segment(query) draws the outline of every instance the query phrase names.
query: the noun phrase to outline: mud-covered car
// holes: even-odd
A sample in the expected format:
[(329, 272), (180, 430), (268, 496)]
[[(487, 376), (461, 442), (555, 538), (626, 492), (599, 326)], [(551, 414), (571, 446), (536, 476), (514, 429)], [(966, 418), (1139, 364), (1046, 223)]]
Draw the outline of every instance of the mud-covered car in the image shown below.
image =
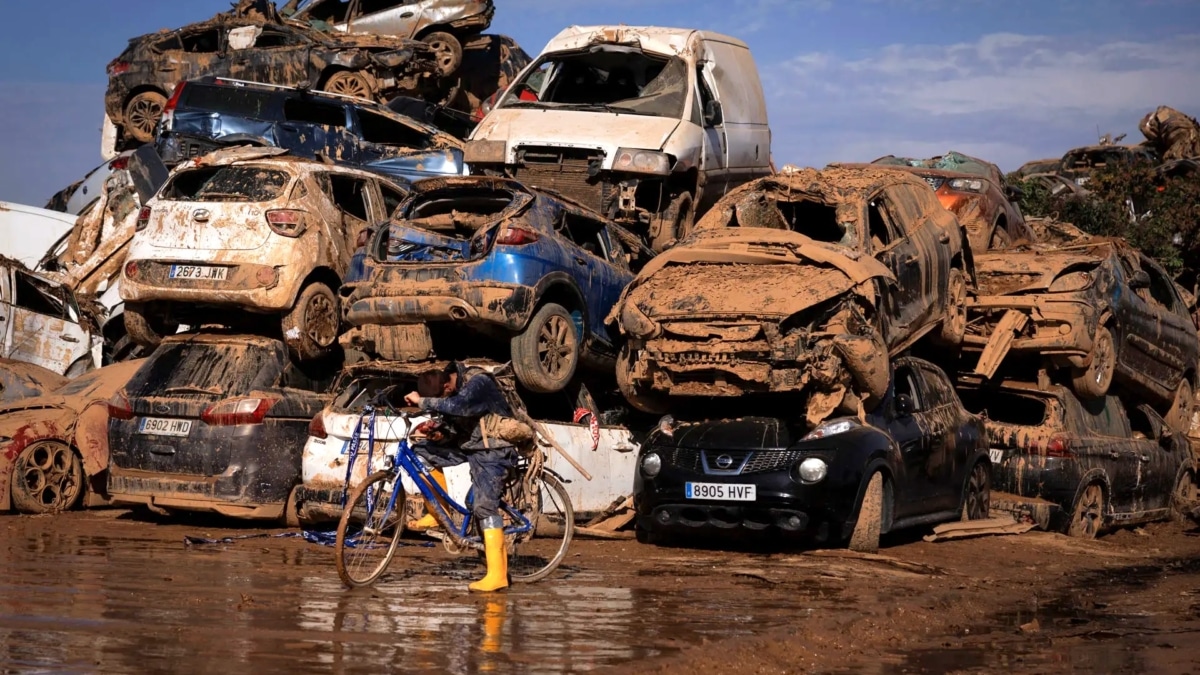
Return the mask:
[(968, 329), (964, 342), (965, 354), (979, 353), (974, 373), (991, 379), (1010, 353), (1043, 357), (1054, 367), (1066, 371), (1075, 392), (1088, 399), (1106, 396), (1114, 380), (1124, 389), (1155, 404), (1174, 429), (1188, 429), (1200, 355), (1200, 339), (1187, 306), (1170, 277), (1156, 263), (1120, 240), (1104, 239), (1061, 248), (977, 255), (978, 295), (967, 300)]
[(935, 192), (940, 203), (955, 214), (968, 232), (972, 251), (1007, 248), (1015, 241), (1032, 240), (1032, 232), (1025, 224), (1023, 216), (1013, 200), (1019, 194), (1006, 184), (1002, 172), (994, 164), (955, 152), (950, 152), (945, 155), (927, 159), (915, 159), (890, 156), (877, 159), (871, 163), (911, 172), (926, 181)]
[(224, 147), (243, 145), (285, 148), (292, 155), (313, 159), (318, 157), (375, 171), (402, 181), (413, 181), (441, 175), (463, 174), (462, 142), (434, 127), (395, 113), (385, 106), (353, 98), (298, 90), (294, 88), (232, 81), (221, 78), (208, 78), (179, 84), (168, 103), (157, 135), (156, 149), (170, 167)]
[[(0, 410), (0, 513), (13, 509), (25, 513), (44, 513), (67, 510), (80, 505), (98, 505), (106, 502), (106, 481), (109, 464), (108, 421), (108, 400), (141, 366), (141, 361), (128, 361), (91, 372), (40, 394), (4, 402)], [(32, 387), (27, 380), (21, 386), (37, 389), (42, 387)], [(10, 384), (5, 377), (6, 394)]]
[(864, 417), (835, 417), (812, 429), (802, 417), (785, 414), (692, 422), (666, 421), (651, 433), (640, 452), (634, 490), (639, 539), (652, 540), (662, 534), (756, 532), (805, 535), (819, 542), (848, 543), (854, 550), (875, 551), (882, 533), (966, 517), (973, 520), (988, 517), (991, 470), (982, 421), (964, 409), (946, 375), (934, 365), (911, 357), (894, 360), (893, 381), (882, 404)]
[(127, 144), (151, 142), (170, 93), (177, 83), (209, 75), (289, 86), (302, 86), (379, 101), (403, 91), (416, 91), (430, 84), (437, 72), (434, 51), (422, 42), (400, 38), (346, 33), (327, 34), (299, 25), (229, 13), (175, 30), (157, 32), (132, 39), (126, 49), (108, 65), (109, 84), (105, 99), (105, 112)]
[(1093, 172), (1112, 165), (1133, 165), (1139, 163), (1154, 165), (1159, 164), (1159, 157), (1155, 150), (1147, 145), (1121, 145), (1109, 143), (1083, 147), (1068, 151), (1063, 157), (1056, 174), (1070, 181), (1080, 188), (1085, 188)]
[(692, 236), (649, 262), (625, 292), (612, 317), (626, 338), (617, 363), (617, 381), (630, 403), (647, 412), (664, 412), (664, 396), (733, 397), (766, 392), (807, 393), (808, 417), (813, 425), (842, 408), (852, 411), (878, 404), (887, 388), (887, 360), (930, 333), (941, 344), (958, 345), (965, 331), (964, 304), (971, 267), (965, 232), (922, 180), (903, 172), (872, 167), (793, 171), (753, 182), (731, 193), (701, 220)]
[(89, 371), (96, 365), (93, 351), (94, 324), (83, 312), (74, 293), (64, 285), (28, 270), (20, 262), (0, 256), (0, 357), (30, 363), (72, 378)]
[(280, 8), (280, 13), (294, 21), (306, 22), (313, 27), (416, 39), (425, 42), (436, 52), (439, 70), (443, 76), (454, 75), (463, 63), (464, 40), (485, 30), (490, 26), (495, 12), (493, 0), (365, 0), (290, 0)]
[(330, 400), (323, 393), (339, 370), (335, 362), (314, 364), (302, 368), (291, 361), (282, 342), (257, 336), (222, 334), (189, 334), (169, 337), (108, 401), (108, 435), (112, 450), (107, 490), (114, 504), (148, 507), (152, 510), (214, 512), (228, 517), (294, 521), (294, 509), (284, 509), (301, 477), (301, 455), (311, 420)]
[(1116, 395), (1081, 401), (1066, 386), (1011, 382), (985, 387), (977, 382), (960, 384), (959, 392), (966, 407), (984, 418), (993, 473), (994, 507), (1028, 516), (1044, 528), (1090, 539), (1108, 527), (1136, 524), (1182, 514), (1197, 505), (1196, 475), (1186, 435), (1171, 431), (1162, 418), (1146, 405), (1126, 409)]
[(180, 325), (237, 324), (261, 315), (280, 317), (282, 337), (297, 359), (320, 358), (335, 342), (339, 333), (338, 289), (349, 267), (358, 236), (372, 223), (382, 222), (406, 198), (406, 189), (370, 172), (283, 156), (286, 151), (275, 148), (230, 148), (182, 164), (154, 198), (142, 208), (120, 281), (120, 294), (125, 303), (125, 323), (129, 336), (140, 345), (153, 346)]
[(343, 286), (346, 323), (363, 329), (363, 337), (376, 345), (372, 350), (388, 359), (401, 356), (381, 346), (398, 343), (415, 332), (417, 343), (426, 345), (418, 358), (438, 349), (424, 324), (459, 326), (510, 345), (514, 371), (520, 383), (535, 393), (560, 392), (572, 379), (578, 366), (610, 367), (616, 350), (605, 324), (606, 316), (631, 278), (626, 243), (634, 237), (597, 214), (562, 197), (526, 187), (509, 179), (482, 177), (425, 180), (415, 185), (412, 196), (396, 213), (389, 227), (381, 228), (370, 247), (365, 280)]
[(1061, 165), (1061, 157), (1056, 157), (1030, 161), (1023, 164), (1014, 172), (1018, 178), (1023, 180), (1037, 174), (1053, 173), (1058, 170)]
[(23, 399), (41, 396), (66, 384), (69, 380), (63, 376), (36, 365), (8, 359), (0, 359), (0, 406), (13, 404)]

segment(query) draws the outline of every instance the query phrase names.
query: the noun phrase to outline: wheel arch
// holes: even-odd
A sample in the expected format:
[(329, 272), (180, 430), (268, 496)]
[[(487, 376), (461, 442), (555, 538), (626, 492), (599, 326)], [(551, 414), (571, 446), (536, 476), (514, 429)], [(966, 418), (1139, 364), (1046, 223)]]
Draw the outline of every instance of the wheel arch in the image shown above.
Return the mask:
[(553, 302), (562, 306), (569, 311), (579, 311), (583, 314), (584, 334), (581, 338), (586, 342), (588, 335), (587, 327), (589, 318), (587, 305), (585, 297), (572, 278), (564, 272), (554, 272), (543, 278), (538, 284), (533, 295), (533, 301), (529, 308), (528, 316), (523, 322), (521, 330), (525, 330), (533, 316), (546, 303)]
[(895, 520), (895, 511), (894, 507), (895, 497), (895, 476), (890, 465), (886, 460), (886, 455), (875, 454), (866, 464), (861, 475), (850, 522), (851, 529), (858, 518), (870, 479), (877, 471), (883, 475), (883, 502), (882, 507), (883, 513), (881, 529), (881, 533), (889, 532)]
[(300, 295), (306, 287), (315, 282), (321, 282), (328, 286), (333, 292), (336, 297), (340, 299), (339, 290), (341, 283), (341, 277), (332, 269), (325, 266), (318, 266), (311, 271), (296, 287), (292, 294), (292, 306), (299, 300)]
[(1111, 496), (1112, 492), (1111, 483), (1106, 471), (1100, 468), (1093, 468), (1082, 475), (1072, 499), (1070, 508), (1073, 511), (1089, 485), (1097, 484), (1101, 487), (1104, 500), (1104, 511), (1103, 515), (1106, 525), (1109, 518), (1114, 511)]

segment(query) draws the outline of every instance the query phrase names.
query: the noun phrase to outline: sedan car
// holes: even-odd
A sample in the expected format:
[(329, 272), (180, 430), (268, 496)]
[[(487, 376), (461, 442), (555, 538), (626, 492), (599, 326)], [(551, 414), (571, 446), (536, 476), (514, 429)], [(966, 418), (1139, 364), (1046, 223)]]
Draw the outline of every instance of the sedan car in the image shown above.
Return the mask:
[(278, 317), (280, 334), (297, 360), (321, 358), (334, 344), (339, 334), (338, 288), (348, 270), (358, 237), (368, 224), (383, 221), (404, 200), (407, 190), (372, 173), (339, 165), (328, 165), (279, 156), (287, 151), (275, 148), (230, 148), (182, 164), (154, 198), (142, 208), (120, 281), (120, 296), (125, 302), (124, 320), (131, 339), (150, 348), (181, 325), (236, 325), (257, 314)]
[[(46, 513), (71, 509), (82, 504), (97, 505), (106, 502), (106, 477), (109, 466), (108, 421), (107, 401), (142, 365), (142, 361), (128, 361), (95, 371), (48, 390), (39, 380), (53, 382), (52, 378), (30, 374), (21, 376), (16, 384), (5, 376), (5, 401), (0, 410), (0, 513), (14, 508), (23, 513)], [(28, 392), (28, 396), (12, 399), (6, 396), (11, 391)], [(6, 367), (5, 373), (14, 373)]]
[(1067, 373), (1074, 391), (1085, 398), (1103, 398), (1114, 381), (1126, 390), (1156, 405), (1173, 429), (1185, 430), (1189, 427), (1200, 354), (1200, 339), (1186, 302), (1181, 298), (1177, 287), (1162, 268), (1122, 240), (1102, 239), (1063, 247), (1002, 254), (982, 254), (976, 257), (979, 295), (967, 300), (968, 330), (964, 342), (966, 353), (980, 353), (974, 373), (987, 378), (994, 377), (1010, 353), (1032, 355)]
[(340, 369), (335, 363), (312, 364), (302, 369), (289, 360), (285, 346), (278, 341), (254, 336), (223, 334), (192, 334), (168, 337), (108, 403), (108, 434), (112, 449), (107, 489), (114, 504), (147, 507), (157, 512), (182, 511), (212, 512), (235, 518), (293, 521), (294, 508), (284, 509), (301, 476), (301, 454), (312, 418), (329, 402), (323, 393)]
[(343, 33), (325, 34), (298, 24), (283, 23), (274, 17), (248, 16), (226, 13), (205, 22), (189, 25), (177, 30), (157, 32), (132, 39), (125, 51), (108, 65), (109, 84), (105, 99), (105, 112), (127, 145), (151, 142), (170, 93), (177, 83), (209, 75), (290, 86), (304, 86), (371, 100), (421, 89), (438, 73), (434, 52), (427, 44), (402, 38)]
[(964, 385), (959, 388), (965, 406), (984, 418), (993, 469), (996, 505), (1029, 515), (1044, 528), (1090, 539), (1108, 527), (1131, 525), (1170, 517), (1173, 508), (1195, 501), (1196, 476), (1186, 435), (1173, 432), (1153, 410), (1144, 405), (1127, 409), (1115, 395), (1083, 401), (1064, 386), (1006, 382), (996, 386)]
[(802, 535), (820, 542), (848, 543), (853, 550), (877, 551), (881, 534), (950, 520), (987, 518), (989, 512), (991, 471), (982, 421), (964, 409), (945, 373), (926, 361), (905, 357), (893, 360), (892, 380), (883, 403), (863, 418), (846, 417), (827, 420), (813, 429), (800, 418), (777, 416), (660, 424), (641, 447), (634, 489), (638, 533), (643, 542), (664, 535), (692, 532), (710, 534), (750, 532)]
[(808, 418), (813, 425), (840, 409), (855, 411), (860, 402), (869, 408), (879, 403), (888, 385), (887, 360), (928, 335), (941, 345), (960, 344), (966, 327), (963, 305), (972, 273), (966, 235), (953, 214), (943, 208), (923, 181), (906, 173), (871, 166), (793, 171), (755, 181), (730, 193), (698, 223), (694, 235), (649, 262), (626, 290), (612, 317), (627, 339), (617, 363), (617, 381), (629, 402), (646, 412), (665, 412), (664, 396), (733, 398), (753, 393), (788, 392), (807, 396)]
[(631, 278), (625, 244), (633, 236), (595, 213), (560, 196), (526, 187), (512, 180), (486, 177), (464, 177), (451, 179), (430, 179), (416, 184), (409, 200), (397, 211), (390, 226), (380, 229), (371, 243), (364, 281), (343, 285), (346, 323), (369, 328), (376, 344), (400, 342), (396, 335), (425, 331), (423, 324), (446, 324), (509, 343), (516, 378), (529, 390), (539, 393), (559, 392), (571, 381), (579, 365), (610, 366), (615, 350), (604, 319)]

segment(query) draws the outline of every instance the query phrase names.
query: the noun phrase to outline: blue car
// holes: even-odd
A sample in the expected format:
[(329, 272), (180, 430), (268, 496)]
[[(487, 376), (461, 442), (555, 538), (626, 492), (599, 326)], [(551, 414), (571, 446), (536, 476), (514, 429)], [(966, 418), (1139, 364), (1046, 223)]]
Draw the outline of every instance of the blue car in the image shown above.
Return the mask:
[(167, 103), (154, 145), (168, 167), (227, 146), (248, 145), (283, 148), (298, 156), (313, 158), (319, 156), (407, 181), (463, 173), (462, 141), (438, 129), (372, 102), (344, 96), (207, 76), (198, 80), (180, 83)]
[[(430, 329), (447, 325), (469, 328), (472, 335), (509, 342), (514, 372), (523, 386), (535, 393), (556, 393), (568, 385), (579, 366), (611, 370), (615, 349), (604, 320), (632, 277), (626, 245), (634, 237), (589, 209), (549, 192), (532, 189), (508, 179), (481, 176), (425, 180), (415, 184), (411, 195), (396, 211), (389, 225), (380, 229), (369, 244), (363, 280), (342, 284), (346, 323), (361, 329), (375, 345), (419, 344), (425, 335), (433, 352), (439, 351)], [(395, 350), (379, 348), (373, 351), (385, 358), (399, 358)]]

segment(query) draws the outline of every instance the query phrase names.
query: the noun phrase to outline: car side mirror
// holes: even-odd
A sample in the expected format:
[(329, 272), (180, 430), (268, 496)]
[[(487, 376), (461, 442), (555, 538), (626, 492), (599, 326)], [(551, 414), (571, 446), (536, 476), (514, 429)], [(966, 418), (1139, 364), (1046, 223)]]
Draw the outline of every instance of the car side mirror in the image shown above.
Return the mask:
[(1148, 288), (1150, 285), (1150, 279), (1148, 274), (1142, 270), (1138, 270), (1133, 275), (1129, 283), (1130, 288), (1135, 289)]
[(902, 419), (912, 417), (914, 410), (913, 401), (909, 395), (905, 394), (899, 394), (895, 400), (895, 414), (898, 419)]
[(1026, 195), (1024, 191), (1021, 187), (1014, 185), (1006, 185), (1004, 189), (1005, 194), (1008, 200), (1014, 202), (1018, 201)]
[(704, 121), (706, 127), (714, 127), (723, 124), (723, 107), (720, 101), (715, 100), (711, 100), (706, 103), (704, 111)]

